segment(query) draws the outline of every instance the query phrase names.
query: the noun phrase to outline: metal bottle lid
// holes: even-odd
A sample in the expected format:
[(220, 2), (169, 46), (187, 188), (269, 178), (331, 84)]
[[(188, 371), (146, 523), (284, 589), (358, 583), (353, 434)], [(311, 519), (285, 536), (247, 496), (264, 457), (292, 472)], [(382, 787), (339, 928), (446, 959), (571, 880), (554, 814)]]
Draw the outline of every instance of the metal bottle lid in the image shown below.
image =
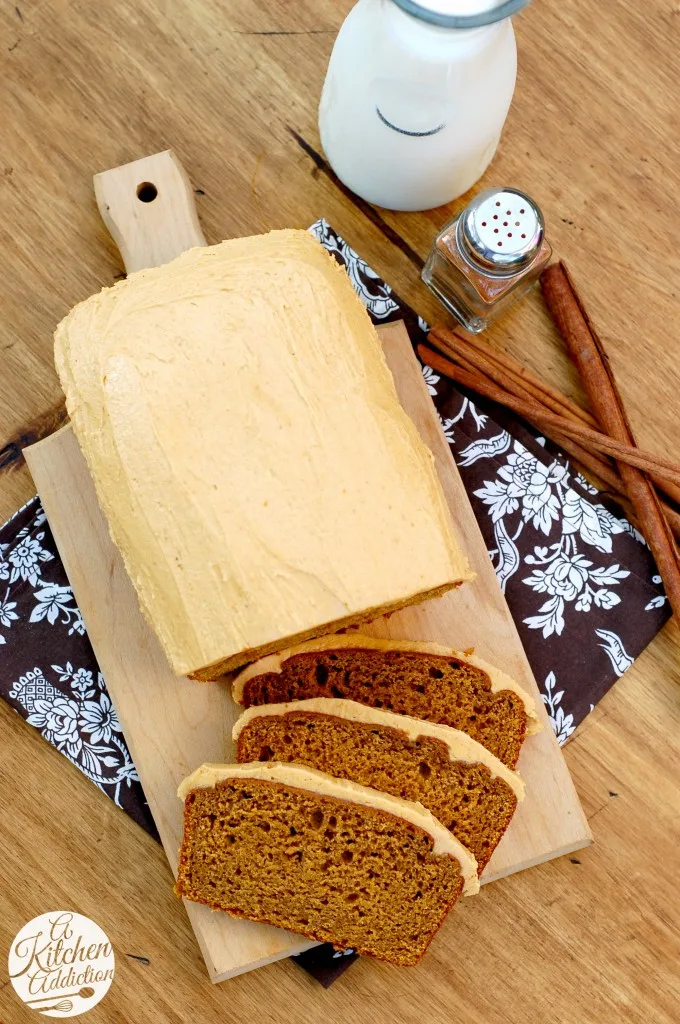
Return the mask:
[(457, 235), (459, 248), (463, 254), (475, 268), (493, 275), (509, 276), (525, 269), (535, 258), (541, 246), (544, 235), (544, 220), (539, 207), (529, 196), (516, 189), (505, 188), (488, 190), (479, 194), (463, 211), (458, 221)]
[(458, 14), (446, 14), (447, 5), (441, 10), (441, 0), (435, 4), (432, 0), (394, 0), (394, 2), (406, 12), (418, 19), (442, 28), (463, 30), (486, 26), (508, 18), (527, 6), (530, 0), (500, 0), (488, 7), (485, 3), (482, 10), (476, 13)]

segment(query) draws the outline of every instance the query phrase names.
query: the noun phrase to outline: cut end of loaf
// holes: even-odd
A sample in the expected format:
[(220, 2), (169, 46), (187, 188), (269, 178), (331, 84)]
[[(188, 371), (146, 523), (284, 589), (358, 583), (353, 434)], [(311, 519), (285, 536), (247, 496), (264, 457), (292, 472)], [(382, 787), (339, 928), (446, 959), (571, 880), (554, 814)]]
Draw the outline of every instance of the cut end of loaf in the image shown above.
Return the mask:
[[(232, 740), (237, 745), (243, 732), (254, 724), (256, 719), (271, 718), (287, 721), (290, 714), (308, 714), (346, 721), (351, 727), (361, 726), (369, 729), (384, 730), (390, 735), (397, 731), (411, 744), (417, 744), (424, 738), (432, 739), (443, 746), (449, 761), (484, 765), (492, 777), (502, 779), (520, 801), (524, 800), (525, 790), (524, 782), (518, 772), (512, 770), (480, 743), (464, 732), (452, 727), (370, 706), (348, 698), (320, 697), (285, 703), (253, 705), (243, 711), (234, 724), (232, 731)], [(238, 757), (240, 761), (268, 760), (260, 757), (245, 758)], [(274, 760), (297, 760), (294, 758), (274, 758)]]

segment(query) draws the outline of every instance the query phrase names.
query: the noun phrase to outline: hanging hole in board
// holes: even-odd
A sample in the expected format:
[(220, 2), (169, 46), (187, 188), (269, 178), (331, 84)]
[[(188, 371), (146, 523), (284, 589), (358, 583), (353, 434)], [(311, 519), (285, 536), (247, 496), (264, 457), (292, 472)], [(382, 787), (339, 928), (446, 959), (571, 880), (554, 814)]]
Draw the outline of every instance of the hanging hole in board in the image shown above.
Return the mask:
[(154, 184), (150, 182), (143, 182), (138, 185), (136, 192), (137, 197), (141, 202), (148, 203), (153, 202), (156, 198), (158, 194), (158, 190)]

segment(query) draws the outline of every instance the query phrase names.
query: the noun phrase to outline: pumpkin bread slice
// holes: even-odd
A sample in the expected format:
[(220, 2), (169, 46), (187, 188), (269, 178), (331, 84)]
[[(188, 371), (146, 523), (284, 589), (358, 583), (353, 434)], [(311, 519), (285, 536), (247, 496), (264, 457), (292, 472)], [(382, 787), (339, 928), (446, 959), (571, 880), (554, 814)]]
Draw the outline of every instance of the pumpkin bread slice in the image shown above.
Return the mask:
[(236, 916), (285, 928), (308, 937), (400, 965), (416, 964), (460, 894), (479, 890), (475, 858), (422, 806), (297, 765), (279, 763), (234, 765), (203, 765), (182, 783), (178, 794), (185, 804), (183, 835), (176, 890), (184, 897)]

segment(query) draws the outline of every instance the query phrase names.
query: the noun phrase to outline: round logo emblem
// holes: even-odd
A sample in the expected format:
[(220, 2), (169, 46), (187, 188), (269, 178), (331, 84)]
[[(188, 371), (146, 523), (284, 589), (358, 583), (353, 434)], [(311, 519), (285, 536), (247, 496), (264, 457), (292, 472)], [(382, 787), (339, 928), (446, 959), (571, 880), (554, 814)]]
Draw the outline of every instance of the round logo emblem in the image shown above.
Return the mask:
[(49, 1016), (58, 1017), (73, 1017), (92, 1009), (106, 994), (114, 977), (115, 963), (114, 953), (106, 935), (98, 925), (84, 916), (68, 911), (55, 911), (35, 917), (21, 929), (11, 944), (8, 960), (9, 977), (16, 993), (27, 1006)]

